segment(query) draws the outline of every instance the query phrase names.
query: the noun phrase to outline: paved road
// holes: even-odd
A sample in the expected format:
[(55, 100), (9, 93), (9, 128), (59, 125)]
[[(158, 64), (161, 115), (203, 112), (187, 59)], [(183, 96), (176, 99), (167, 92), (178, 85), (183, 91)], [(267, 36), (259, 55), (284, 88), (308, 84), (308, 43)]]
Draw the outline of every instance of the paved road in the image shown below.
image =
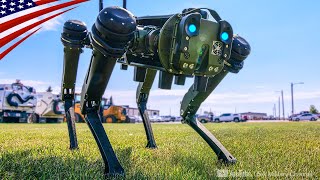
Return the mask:
[(246, 121), (249, 122), (291, 122), (288, 120), (248, 120), (250, 121)]
[[(249, 120), (245, 122), (250, 123), (270, 123), (285, 122), (292, 122), (288, 120)], [(181, 122), (160, 122), (162, 123), (158, 122), (156, 122), (154, 123), (161, 124), (181, 124)], [(303, 122), (305, 121), (300, 121)], [(142, 122), (137, 122), (140, 123)], [(319, 119), (318, 121), (320, 121)]]

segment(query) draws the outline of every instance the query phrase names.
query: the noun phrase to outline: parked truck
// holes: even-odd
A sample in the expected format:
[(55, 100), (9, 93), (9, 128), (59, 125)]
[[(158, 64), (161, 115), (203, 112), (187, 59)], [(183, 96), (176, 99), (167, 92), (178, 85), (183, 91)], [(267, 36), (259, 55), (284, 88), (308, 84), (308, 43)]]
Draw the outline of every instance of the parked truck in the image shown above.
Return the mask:
[(13, 122), (21, 122), (25, 123), (28, 122), (28, 117), (34, 112), (36, 104), (36, 98), (35, 94), (36, 92), (34, 88), (32, 87), (23, 85), (20, 80), (18, 80), (14, 83), (10, 84), (0, 84), (0, 122), (6, 122), (4, 123)]
[(36, 123), (59, 123), (63, 122), (64, 114), (64, 106), (62, 101), (60, 95), (54, 94), (49, 90), (50, 88), (46, 91), (48, 92), (43, 92), (37, 93), (37, 104), (35, 110), (35, 112), (30, 116), (29, 121), (29, 122)]
[(247, 119), (247, 117), (240, 114), (225, 113), (223, 114), (219, 115), (221, 116), (214, 117), (214, 122), (233, 122), (231, 121), (237, 122), (246, 121)]

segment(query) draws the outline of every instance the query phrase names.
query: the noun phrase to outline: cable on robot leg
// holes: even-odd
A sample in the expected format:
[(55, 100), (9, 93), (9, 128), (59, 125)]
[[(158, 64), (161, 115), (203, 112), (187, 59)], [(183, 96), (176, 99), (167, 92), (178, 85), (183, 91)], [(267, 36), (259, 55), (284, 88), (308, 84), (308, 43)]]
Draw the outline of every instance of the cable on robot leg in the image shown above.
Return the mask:
[(150, 91), (156, 75), (156, 70), (148, 69), (147, 69), (146, 75), (144, 81), (145, 82), (140, 82), (137, 89), (137, 97), (136, 95), (137, 104), (140, 114), (142, 118), (146, 134), (147, 140), (147, 148), (153, 148), (151, 149), (157, 148), (152, 129), (148, 114), (146, 110), (147, 110), (147, 104)]
[(65, 22), (62, 35), (61, 40), (64, 46), (64, 63), (62, 81), (62, 89), (61, 91), (62, 95), (62, 99), (65, 103), (65, 110), (66, 116), (69, 135), (70, 145), (70, 149), (77, 149), (78, 147), (76, 132), (75, 124), (74, 109), (74, 98), (75, 84), (78, 66), (80, 55), (82, 53), (82, 49), (84, 45), (89, 44), (88, 32), (85, 24), (79, 21), (75, 20), (70, 20)]

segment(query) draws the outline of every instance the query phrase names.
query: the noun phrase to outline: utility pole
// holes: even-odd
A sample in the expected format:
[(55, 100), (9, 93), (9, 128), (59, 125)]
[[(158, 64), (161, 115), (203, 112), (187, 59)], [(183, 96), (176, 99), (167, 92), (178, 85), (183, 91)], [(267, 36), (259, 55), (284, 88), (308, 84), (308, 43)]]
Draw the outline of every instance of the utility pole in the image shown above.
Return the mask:
[(279, 121), (281, 119), (280, 116), (281, 116), (280, 113), (281, 115), (280, 111), (281, 107), (280, 106), (280, 97), (279, 95), (278, 102), (278, 117)]
[(282, 112), (283, 117), (282, 118), (285, 119), (284, 104), (283, 90), (279, 91), (274, 91), (276, 92), (280, 92), (281, 93), (281, 97), (279, 96), (278, 102), (278, 106), (279, 110), (278, 108), (279, 113), (278, 115), (279, 121), (281, 119), (281, 109), (280, 102), (280, 98), (282, 98), (282, 108), (283, 114)]
[(293, 83), (291, 83), (291, 104), (292, 108), (291, 115), (295, 114), (294, 113), (294, 106), (293, 93)]
[(285, 114), (284, 105), (284, 101), (283, 90), (281, 90), (282, 102), (282, 106), (283, 116), (283, 120), (285, 120)]
[(273, 117), (276, 117), (276, 104), (274, 104), (273, 111)]

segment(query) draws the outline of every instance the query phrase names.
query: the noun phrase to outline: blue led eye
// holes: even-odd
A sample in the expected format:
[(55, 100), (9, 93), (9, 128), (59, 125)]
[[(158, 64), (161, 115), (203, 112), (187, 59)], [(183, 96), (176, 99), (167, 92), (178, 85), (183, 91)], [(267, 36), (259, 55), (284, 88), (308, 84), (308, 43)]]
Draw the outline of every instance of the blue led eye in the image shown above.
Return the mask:
[(193, 33), (196, 32), (197, 28), (194, 24), (190, 24), (188, 28), (189, 32)]
[(227, 41), (229, 38), (229, 36), (227, 32), (223, 32), (221, 35), (221, 40), (223, 41)]

